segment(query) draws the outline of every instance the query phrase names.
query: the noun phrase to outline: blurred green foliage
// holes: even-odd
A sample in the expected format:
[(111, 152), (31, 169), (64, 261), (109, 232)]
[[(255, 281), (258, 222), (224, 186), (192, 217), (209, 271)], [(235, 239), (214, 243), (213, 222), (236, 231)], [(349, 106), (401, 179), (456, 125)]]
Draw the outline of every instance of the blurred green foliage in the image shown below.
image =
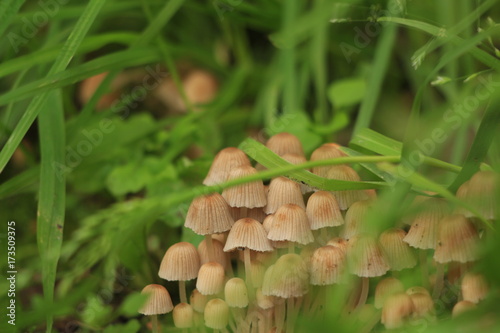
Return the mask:
[[(16, 220), (17, 328), (21, 331), (36, 332), (46, 330), (46, 316), (54, 315), (54, 331), (136, 332), (144, 329), (145, 320), (135, 312), (143, 299), (136, 294), (148, 283), (164, 283), (157, 275), (158, 265), (167, 247), (182, 239), (197, 244), (201, 238), (182, 227), (187, 209), (215, 154), (223, 147), (239, 145), (248, 135), (260, 139), (285, 130), (300, 137), (307, 155), (324, 142), (352, 143), (349, 155), (398, 155), (432, 136), (433, 129), (443, 129), (447, 139), (433, 143), (425, 162), (418, 169), (428, 183), (413, 183), (415, 191), (428, 190), (431, 183), (444, 190), (456, 179), (456, 172), (466, 163), (487, 163), (499, 172), (498, 108), (492, 111), (488, 128), (478, 131), (486, 107), (498, 86), (498, 26), (494, 21), (500, 13), (497, 1), (442, 0), (438, 2), (400, 1), (340, 1), (226, 0), (202, 1), (110, 0), (101, 2), (8, 0), (0, 3), (0, 107), (0, 133), (2, 170), (0, 189), (1, 246), (5, 246), (6, 221)], [(141, 82), (123, 88), (119, 107), (95, 111), (99, 97), (108, 91), (113, 76), (138, 69), (142, 80), (153, 70), (164, 71), (157, 81), (182, 75), (183, 67), (201, 68), (211, 73), (220, 83), (214, 100), (183, 113), (172, 113), (156, 101), (151, 90), (134, 100), (134, 87), (145, 88)], [(500, 303), (497, 292), (481, 308), (457, 321), (444, 320), (437, 326), (426, 322), (425, 331), (477, 330), (467, 323), (488, 318)], [(37, 245), (37, 232), (44, 228), (60, 228), (63, 235), (59, 258), (41, 257)], [(496, 232), (485, 249), (484, 261), (477, 266), (496, 288), (500, 280), (500, 265), (493, 265), (500, 246)], [(110, 77), (86, 106), (77, 99), (82, 80), (109, 70)], [(56, 226), (50, 218), (43, 226), (36, 209), (52, 211), (53, 196), (63, 196), (64, 225)], [(385, 169), (366, 162), (360, 169), (364, 179), (395, 183), (396, 178)], [(52, 264), (56, 263), (54, 302), (43, 296), (43, 281)], [(389, 227), (405, 213), (396, 204), (384, 206), (387, 216), (376, 223)], [(64, 125), (55, 125), (51, 121), (27, 122), (27, 113), (52, 112)], [(385, 202), (397, 202), (410, 185), (400, 178), (396, 190), (384, 193)], [(480, 92), (491, 92), (467, 113), (459, 113), (458, 108)], [(358, 331), (358, 325), (331, 315), (339, 332)], [(42, 189), (40, 175), (53, 167), (52, 182)], [(477, 146), (494, 145), (477, 155), (468, 154), (475, 137)], [(304, 321), (309, 331), (321, 331), (322, 322)], [(178, 299), (176, 284), (166, 283), (174, 299)], [(63, 160), (47, 161), (51, 153), (62, 154)], [(50, 96), (39, 110), (32, 102)], [(1, 256), (0, 271), (7, 272), (7, 259)], [(10, 328), (2, 318), (0, 331), (7, 332)], [(0, 295), (2, 309), (8, 300), (6, 293)], [(1, 279), (0, 290), (8, 290), (6, 279)], [(379, 19), (390, 14), (396, 24)], [(42, 149), (49, 142), (54, 150)], [(421, 332), (423, 326), (416, 326), (413, 331)], [(464, 182), (470, 172), (458, 179)]]

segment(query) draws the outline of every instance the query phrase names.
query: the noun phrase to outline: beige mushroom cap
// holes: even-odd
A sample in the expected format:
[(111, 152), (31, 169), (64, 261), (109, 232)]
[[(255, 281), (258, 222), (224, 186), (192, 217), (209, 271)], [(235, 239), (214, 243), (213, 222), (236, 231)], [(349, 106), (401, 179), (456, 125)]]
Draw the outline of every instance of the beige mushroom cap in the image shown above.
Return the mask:
[(185, 222), (185, 226), (191, 229), (196, 233), (200, 235), (204, 235), (224, 232), (230, 229), (234, 222), (228, 204), (220, 194), (217, 193), (213, 193), (208, 195), (198, 197), (193, 200), (188, 210)]
[(250, 218), (244, 218), (235, 222), (235, 223), (229, 233), (224, 249), (226, 252), (234, 250), (238, 248), (247, 248), (254, 251), (265, 252), (274, 250), (268, 238), (265, 230), (262, 224), (255, 220)]
[(155, 315), (168, 313), (172, 311), (174, 307), (172, 303), (171, 297), (166, 288), (160, 285), (156, 284), (150, 284), (143, 288), (141, 294), (149, 295), (149, 296), (144, 305), (140, 308), (138, 312), (145, 315)]
[(163, 279), (171, 281), (185, 281), (194, 279), (197, 277), (200, 266), (200, 258), (197, 249), (191, 243), (185, 242), (180, 242), (171, 246), (166, 252), (161, 263), (158, 275)]

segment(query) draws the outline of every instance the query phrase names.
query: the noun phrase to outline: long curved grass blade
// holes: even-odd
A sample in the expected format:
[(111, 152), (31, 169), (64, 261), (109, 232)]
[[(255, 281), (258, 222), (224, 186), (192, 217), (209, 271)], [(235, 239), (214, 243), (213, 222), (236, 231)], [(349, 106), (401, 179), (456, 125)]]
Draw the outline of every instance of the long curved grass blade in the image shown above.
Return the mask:
[[(456, 177), (453, 183), (449, 186), (448, 190), (455, 193), (459, 186), (466, 181), (471, 178), (474, 173), (479, 170), (480, 164), (485, 158), (494, 139), (500, 128), (500, 112), (498, 112), (500, 106), (499, 99), (495, 98), (491, 104), (487, 109), (484, 115), (468, 154), (461, 171)], [(498, 89), (493, 95), (498, 97), (499, 91)]]
[[(2, 77), (21, 70), (25, 70), (37, 65), (53, 61), (58, 55), (62, 45), (57, 45), (35, 53), (31, 53), (0, 63), (0, 77)], [(90, 36), (85, 39), (80, 46), (75, 54), (75, 55), (84, 54), (98, 49), (108, 44), (113, 43), (128, 45), (138, 38), (140, 34), (125, 32), (118, 32), (114, 33), (109, 33), (96, 36)]]
[(490, 222), (489, 222), (473, 207), (464, 201), (460, 200), (456, 197), (447, 189), (443, 186), (439, 184), (428, 179), (420, 174), (416, 172), (409, 172), (406, 174), (400, 172), (396, 166), (385, 163), (380, 165), (383, 170), (390, 173), (394, 176), (403, 180), (417, 189), (431, 191), (436, 193), (444, 198), (448, 200), (452, 203), (463, 207), (470, 211), (482, 221), (486, 225), (490, 228), (494, 229)]
[[(42, 264), (43, 287), (45, 299), (50, 305), (53, 301), (54, 289), (56, 277), (57, 266), (59, 259), (63, 236), (65, 209), (65, 178), (55, 172), (54, 163), (65, 164), (65, 149), (64, 116), (61, 92), (56, 90), (49, 93), (46, 100), (47, 102), (43, 107), (38, 118), (40, 140), (41, 158), (39, 196), (37, 219), (37, 242)], [(52, 314), (47, 314), (47, 332), (52, 332)]]
[(25, 192), (30, 191), (37, 188), (38, 184), (40, 169), (38, 166), (29, 169), (11, 178), (0, 185), (0, 200), (6, 199)]
[(65, 71), (53, 74), (10, 91), (0, 96), (0, 105), (4, 105), (8, 103), (21, 100), (44, 93), (53, 89), (60, 88), (80, 81), (86, 78), (103, 72), (127, 67), (147, 64), (156, 61), (160, 59), (160, 55), (156, 49), (152, 47), (143, 47), (145, 48), (117, 52), (112, 54), (101, 57), (74, 67)]
[(0, 36), (2, 36), (6, 28), (8, 27), (15, 15), (19, 10), (23, 4), (24, 4), (25, 0), (6, 0), (0, 2)]
[[(353, 134), (354, 136), (360, 129), (369, 127), (372, 117), (376, 107), (378, 98), (383, 85), (384, 78), (390, 61), (393, 46), (395, 41), (398, 26), (390, 25), (383, 28), (379, 41), (376, 48), (371, 73), (368, 79), (366, 93), (361, 103), (354, 127)], [(393, 8), (390, 3), (388, 7)]]
[[(382, 17), (377, 20), (383, 22), (390, 22), (417, 29), (425, 32), (436, 37), (443, 37), (447, 36), (447, 30), (424, 22), (413, 20), (401, 18), (393, 17)], [(471, 55), (484, 64), (500, 72), (500, 61), (495, 57), (477, 47), (473, 47), (468, 51)], [(462, 38), (456, 36), (450, 35), (450, 42), (451, 42), (458, 46), (465, 42)], [(500, 28), (500, 27), (494, 27), (487, 30), (492, 34)]]
[[(51, 69), (48, 76), (63, 71), (67, 66), (73, 57), (82, 41), (103, 5), (107, 1), (91, 0), (79, 19)], [(37, 96), (33, 99), (0, 153), (0, 172), (2, 172), (15, 150), (30, 127), (33, 123), (43, 106), (47, 103), (48, 93), (46, 92)]]
[(308, 162), (297, 165), (293, 165), (283, 159), (260, 143), (250, 138), (248, 138), (240, 144), (240, 148), (253, 159), (270, 169), (255, 175), (258, 179), (269, 179), (276, 176), (285, 175), (293, 179), (307, 184), (320, 189), (333, 191), (338, 190), (351, 190), (358, 189), (379, 188), (385, 186), (385, 183), (375, 182), (354, 182), (323, 178), (304, 170), (314, 166), (333, 165), (362, 162), (372, 162), (389, 161), (394, 162), (400, 159), (396, 156), (377, 156), (349, 157), (318, 161)]
[(418, 67), (423, 60), (427, 54), (435, 50), (450, 41), (451, 36), (455, 36), (471, 25), (475, 20), (497, 2), (497, 0), (487, 0), (479, 6), (473, 11), (459, 22), (452, 27), (448, 29), (448, 36), (434, 39), (419, 49), (413, 54), (412, 58), (414, 67)]

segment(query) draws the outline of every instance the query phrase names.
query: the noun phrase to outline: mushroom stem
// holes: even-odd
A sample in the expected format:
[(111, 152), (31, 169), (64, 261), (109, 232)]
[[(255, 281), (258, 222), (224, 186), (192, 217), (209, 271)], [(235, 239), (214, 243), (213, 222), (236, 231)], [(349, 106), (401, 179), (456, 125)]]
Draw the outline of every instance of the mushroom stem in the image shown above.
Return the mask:
[(247, 207), (240, 207), (240, 218), (244, 218), (248, 217), (248, 211)]
[(429, 274), (427, 264), (427, 254), (425, 250), (420, 250), (419, 253), (419, 257), (421, 270), (422, 278), (422, 285), (424, 288), (428, 288), (429, 284)]
[(161, 332), (159, 330), (158, 323), (158, 319), (157, 315), (153, 315), (152, 318), (152, 331), (153, 333), (157, 333)]
[(289, 333), (293, 333), (294, 329), (295, 316), (294, 303), (294, 297), (291, 297), (286, 300), (287, 305), (287, 314), (286, 319), (287, 317), (286, 326), (286, 332)]
[(206, 235), (205, 236), (205, 240), (208, 252), (209, 260), (211, 262), (215, 261), (215, 255), (214, 251), (213, 240), (210, 234)]
[(185, 281), (180, 280), (179, 283), (179, 291), (180, 299), (181, 303), (188, 303), (187, 301), (186, 290)]
[(253, 285), (251, 273), (251, 257), (250, 250), (249, 248), (245, 248), (244, 253), (244, 257), (245, 273), (249, 296), (250, 299), (253, 299)]
[(284, 325), (285, 313), (285, 303), (284, 301), (280, 304), (276, 305), (275, 314), (276, 328), (277, 328), (276, 332), (282, 332), (282, 330)]
[(437, 267), (436, 268), (436, 278), (433, 292), (432, 297), (434, 300), (438, 299), (441, 293), (442, 287), (443, 289), (444, 279), (444, 265), (440, 263), (436, 263)]
[(368, 294), (369, 288), (369, 278), (367, 277), (362, 277), (361, 291), (359, 299), (354, 311), (359, 310), (366, 302)]

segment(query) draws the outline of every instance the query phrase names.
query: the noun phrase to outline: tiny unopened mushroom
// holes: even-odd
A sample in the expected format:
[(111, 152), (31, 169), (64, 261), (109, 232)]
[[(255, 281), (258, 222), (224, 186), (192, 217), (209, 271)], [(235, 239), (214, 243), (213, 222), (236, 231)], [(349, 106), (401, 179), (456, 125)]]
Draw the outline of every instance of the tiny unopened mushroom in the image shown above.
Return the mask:
[(229, 308), (226, 302), (220, 298), (216, 298), (209, 301), (206, 305), (204, 315), (205, 324), (206, 326), (215, 330), (222, 330), (228, 325), (229, 321)]

